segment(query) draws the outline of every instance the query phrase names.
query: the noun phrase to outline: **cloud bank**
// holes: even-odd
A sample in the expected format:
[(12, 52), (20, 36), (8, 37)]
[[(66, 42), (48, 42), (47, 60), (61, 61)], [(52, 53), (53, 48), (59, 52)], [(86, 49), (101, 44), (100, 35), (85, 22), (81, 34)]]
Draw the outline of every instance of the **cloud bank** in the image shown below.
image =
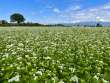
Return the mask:
[(110, 3), (107, 3), (107, 4), (95, 7), (89, 8), (85, 8), (87, 9), (82, 8), (80, 5), (74, 6), (69, 8), (60, 15), (61, 17), (67, 19), (71, 22), (87, 21), (110, 21)]

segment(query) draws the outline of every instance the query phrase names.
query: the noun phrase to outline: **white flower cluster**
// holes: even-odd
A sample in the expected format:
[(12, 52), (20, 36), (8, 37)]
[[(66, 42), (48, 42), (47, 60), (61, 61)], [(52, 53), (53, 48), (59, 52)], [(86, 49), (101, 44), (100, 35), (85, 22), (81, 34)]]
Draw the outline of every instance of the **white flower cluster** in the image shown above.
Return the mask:
[(16, 76), (8, 80), (8, 82), (18, 82), (20, 77), (21, 76), (17, 75)]

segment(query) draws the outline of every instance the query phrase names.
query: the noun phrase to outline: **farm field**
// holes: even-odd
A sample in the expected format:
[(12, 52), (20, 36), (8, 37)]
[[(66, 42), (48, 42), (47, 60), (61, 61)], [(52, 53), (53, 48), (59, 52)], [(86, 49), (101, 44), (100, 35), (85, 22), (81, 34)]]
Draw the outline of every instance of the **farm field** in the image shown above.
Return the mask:
[(110, 83), (110, 28), (89, 28), (61, 27), (0, 27), (0, 83), (52, 83)]

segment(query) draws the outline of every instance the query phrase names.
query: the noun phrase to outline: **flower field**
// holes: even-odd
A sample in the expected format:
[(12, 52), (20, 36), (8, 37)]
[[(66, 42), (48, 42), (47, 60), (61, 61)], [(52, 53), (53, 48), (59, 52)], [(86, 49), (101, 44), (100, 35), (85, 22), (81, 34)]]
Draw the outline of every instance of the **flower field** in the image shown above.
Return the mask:
[(0, 30), (0, 83), (110, 83), (110, 28), (79, 28), (53, 27), (49, 27), (51, 28), (45, 27), (1, 27)]

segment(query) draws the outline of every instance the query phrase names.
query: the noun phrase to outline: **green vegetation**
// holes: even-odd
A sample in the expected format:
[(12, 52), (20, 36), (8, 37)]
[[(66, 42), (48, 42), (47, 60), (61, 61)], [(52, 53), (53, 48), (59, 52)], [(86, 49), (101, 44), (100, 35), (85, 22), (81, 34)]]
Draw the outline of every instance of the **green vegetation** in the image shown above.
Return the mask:
[(24, 16), (18, 13), (15, 13), (11, 15), (10, 18), (11, 22), (17, 22), (19, 24), (22, 22), (26, 21), (25, 20)]
[(18, 83), (110, 83), (110, 28), (69, 28), (57, 27), (59, 28), (51, 27), (52, 28), (44, 27), (21, 27), (12, 27), (8, 28), (4, 27), (0, 29), (0, 83), (5, 83), (9, 82)]

